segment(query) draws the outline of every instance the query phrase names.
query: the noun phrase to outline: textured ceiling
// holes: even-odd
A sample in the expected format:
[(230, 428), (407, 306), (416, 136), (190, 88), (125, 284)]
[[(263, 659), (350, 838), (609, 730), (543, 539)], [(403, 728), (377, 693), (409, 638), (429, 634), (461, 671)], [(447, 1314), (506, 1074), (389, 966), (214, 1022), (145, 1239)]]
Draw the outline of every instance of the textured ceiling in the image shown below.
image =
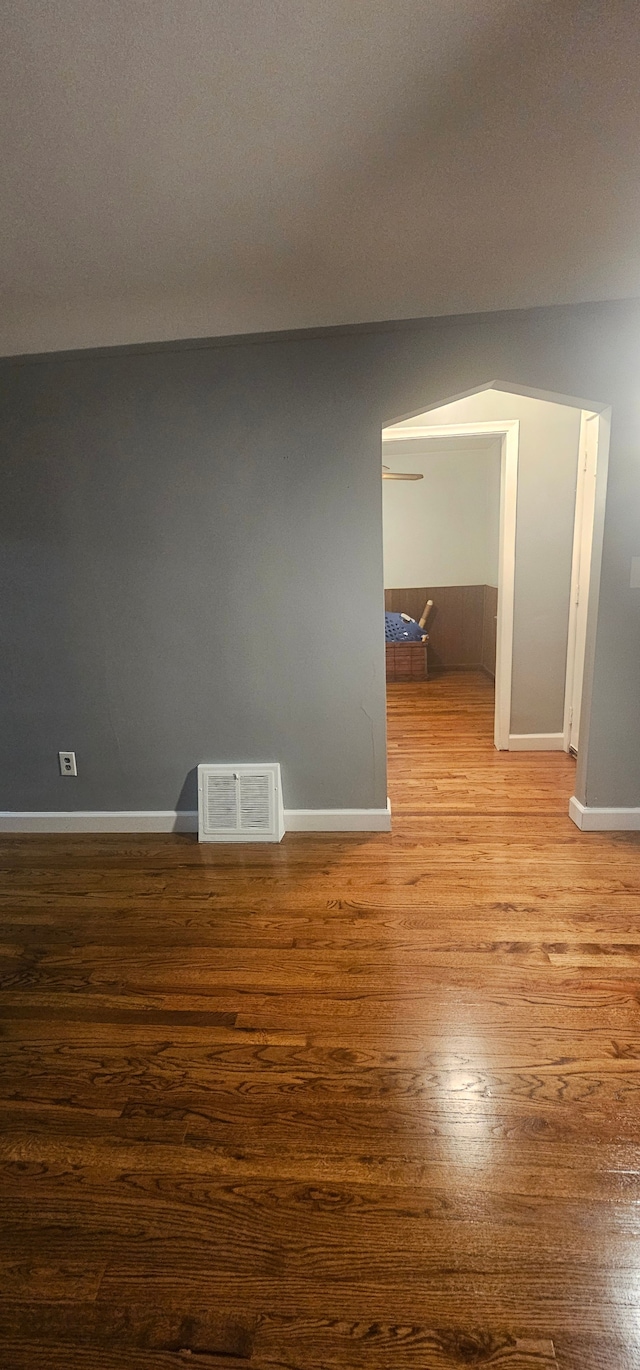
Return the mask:
[(6, 352), (373, 320), (640, 294), (640, 4), (531, 0), (17, 0), (4, 8), (0, 28), (2, 148), (0, 350)]

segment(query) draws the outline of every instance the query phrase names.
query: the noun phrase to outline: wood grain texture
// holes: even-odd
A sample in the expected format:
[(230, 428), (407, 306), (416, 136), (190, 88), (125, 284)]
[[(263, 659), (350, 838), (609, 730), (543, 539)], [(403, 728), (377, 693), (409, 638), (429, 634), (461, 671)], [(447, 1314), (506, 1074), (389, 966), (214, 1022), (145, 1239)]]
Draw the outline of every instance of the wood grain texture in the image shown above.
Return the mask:
[(389, 682), (425, 680), (428, 676), (427, 645), (417, 642), (385, 642), (386, 680)]
[(485, 587), (481, 585), (468, 586), (412, 587), (385, 590), (385, 610), (392, 612), (406, 612), (418, 621), (428, 597), (434, 601), (427, 625), (429, 636), (428, 658), (430, 671), (479, 668), (483, 663), (483, 640), (485, 605)]
[(186, 1361), (223, 1370), (463, 1370), (630, 1370), (640, 1365), (640, 1166), (640, 839), (634, 834), (579, 833), (566, 816), (575, 770), (565, 754), (498, 754), (492, 746), (493, 691), (487, 675), (464, 673), (389, 688), (389, 746), (394, 834), (289, 834), (278, 848), (202, 848), (188, 836), (11, 836), (0, 841), (0, 1363), (9, 1369), (168, 1370)]

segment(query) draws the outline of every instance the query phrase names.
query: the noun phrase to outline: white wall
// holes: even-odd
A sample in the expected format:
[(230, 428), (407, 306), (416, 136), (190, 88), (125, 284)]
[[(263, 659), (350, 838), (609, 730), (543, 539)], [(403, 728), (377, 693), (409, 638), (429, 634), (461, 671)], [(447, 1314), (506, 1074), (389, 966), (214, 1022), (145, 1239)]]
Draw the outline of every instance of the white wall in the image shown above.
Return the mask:
[(555, 733), (563, 730), (564, 696), (580, 414), (580, 409), (501, 391), (490, 389), (408, 419), (401, 425), (405, 429), (420, 425), (466, 423), (496, 419), (520, 419), (520, 440), (518, 482), (511, 733)]
[(384, 460), (391, 470), (421, 471), (425, 478), (419, 482), (384, 481), (383, 486), (384, 551), (385, 587), (497, 584), (500, 486), (500, 447), (497, 441), (481, 450), (475, 450), (462, 442), (457, 450), (433, 450), (433, 444), (398, 443), (385, 445)]

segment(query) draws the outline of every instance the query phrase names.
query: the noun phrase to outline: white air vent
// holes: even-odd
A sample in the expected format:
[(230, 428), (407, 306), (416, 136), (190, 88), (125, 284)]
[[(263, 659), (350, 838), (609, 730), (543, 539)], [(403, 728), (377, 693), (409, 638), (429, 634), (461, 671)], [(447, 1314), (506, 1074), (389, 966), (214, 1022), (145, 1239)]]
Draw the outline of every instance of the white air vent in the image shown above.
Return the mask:
[(199, 841), (260, 841), (280, 842), (284, 834), (284, 821), (282, 791), (279, 763), (266, 763), (262, 765), (219, 765), (199, 764), (198, 769), (198, 795)]

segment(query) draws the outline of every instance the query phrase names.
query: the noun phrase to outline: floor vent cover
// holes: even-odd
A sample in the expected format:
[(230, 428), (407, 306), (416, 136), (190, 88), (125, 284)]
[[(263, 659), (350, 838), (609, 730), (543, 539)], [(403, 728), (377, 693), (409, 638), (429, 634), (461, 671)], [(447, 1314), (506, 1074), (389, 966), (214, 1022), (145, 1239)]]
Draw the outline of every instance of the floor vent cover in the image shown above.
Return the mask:
[(261, 765), (238, 764), (232, 765), (199, 764), (198, 769), (198, 795), (199, 841), (233, 841), (264, 841), (279, 842), (284, 834), (284, 819), (280, 767), (279, 763), (265, 763)]

